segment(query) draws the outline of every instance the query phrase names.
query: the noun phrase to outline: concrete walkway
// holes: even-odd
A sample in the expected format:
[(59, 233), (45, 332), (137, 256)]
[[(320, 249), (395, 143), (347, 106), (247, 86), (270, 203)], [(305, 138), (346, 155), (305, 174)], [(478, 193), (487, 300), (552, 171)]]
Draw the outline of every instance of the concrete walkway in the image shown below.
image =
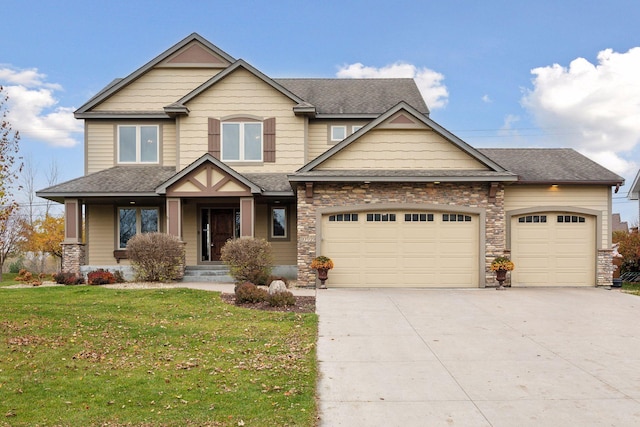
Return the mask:
[(320, 319), (318, 349), (320, 376), (318, 388), (321, 426), (612, 426), (640, 426), (640, 297), (601, 289), (546, 289), (511, 289), (501, 292), (494, 290), (330, 289), (317, 292), (317, 311)]

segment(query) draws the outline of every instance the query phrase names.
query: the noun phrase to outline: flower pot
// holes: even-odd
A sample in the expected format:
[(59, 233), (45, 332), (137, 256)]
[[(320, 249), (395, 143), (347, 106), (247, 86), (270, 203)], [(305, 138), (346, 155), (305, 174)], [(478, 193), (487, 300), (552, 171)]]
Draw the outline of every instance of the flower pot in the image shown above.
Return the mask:
[(503, 283), (506, 280), (507, 270), (499, 269), (500, 270), (496, 270), (496, 279), (499, 283), (499, 285), (497, 289), (504, 289)]
[(321, 281), (321, 288), (326, 288), (325, 283), (328, 277), (328, 269), (320, 268), (318, 268), (317, 271), (317, 275), (318, 279)]

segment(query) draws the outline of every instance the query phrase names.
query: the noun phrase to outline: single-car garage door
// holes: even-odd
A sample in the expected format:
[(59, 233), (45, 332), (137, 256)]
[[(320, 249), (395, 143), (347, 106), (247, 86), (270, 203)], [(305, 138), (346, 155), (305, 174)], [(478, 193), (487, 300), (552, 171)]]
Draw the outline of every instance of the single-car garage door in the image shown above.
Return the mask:
[(592, 216), (558, 212), (548, 212), (539, 214), (511, 217), (511, 239), (512, 259), (515, 264), (515, 270), (511, 273), (513, 285), (532, 286), (595, 286), (596, 253), (595, 236), (595, 220)]
[(448, 212), (381, 211), (373, 212), (338, 213), (323, 216), (321, 254), (334, 259), (335, 267), (329, 274), (328, 287), (478, 287), (479, 273), (479, 223), (477, 215)]

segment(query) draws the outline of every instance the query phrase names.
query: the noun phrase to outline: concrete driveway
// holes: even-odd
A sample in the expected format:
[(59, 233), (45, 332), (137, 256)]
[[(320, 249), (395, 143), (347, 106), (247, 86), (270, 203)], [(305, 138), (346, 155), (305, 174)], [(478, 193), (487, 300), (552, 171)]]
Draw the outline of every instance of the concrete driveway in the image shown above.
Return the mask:
[(601, 289), (560, 288), (556, 289), (511, 289), (499, 292), (493, 289), (456, 290), (378, 289), (330, 289), (317, 291), (317, 311), (320, 317), (318, 348), (320, 379), (318, 386), (321, 426), (635, 426), (640, 425), (640, 297)]

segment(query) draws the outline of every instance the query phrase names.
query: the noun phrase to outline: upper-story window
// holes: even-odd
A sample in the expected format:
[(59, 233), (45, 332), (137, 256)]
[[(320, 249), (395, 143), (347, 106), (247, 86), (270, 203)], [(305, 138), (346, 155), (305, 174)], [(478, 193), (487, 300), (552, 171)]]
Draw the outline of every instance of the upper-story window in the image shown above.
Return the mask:
[(262, 122), (224, 122), (222, 125), (222, 138), (221, 156), (223, 161), (263, 161), (263, 136)]
[(346, 138), (347, 134), (347, 127), (345, 126), (331, 126), (331, 141), (341, 141)]
[(159, 126), (155, 125), (122, 125), (118, 127), (118, 163), (159, 163)]

